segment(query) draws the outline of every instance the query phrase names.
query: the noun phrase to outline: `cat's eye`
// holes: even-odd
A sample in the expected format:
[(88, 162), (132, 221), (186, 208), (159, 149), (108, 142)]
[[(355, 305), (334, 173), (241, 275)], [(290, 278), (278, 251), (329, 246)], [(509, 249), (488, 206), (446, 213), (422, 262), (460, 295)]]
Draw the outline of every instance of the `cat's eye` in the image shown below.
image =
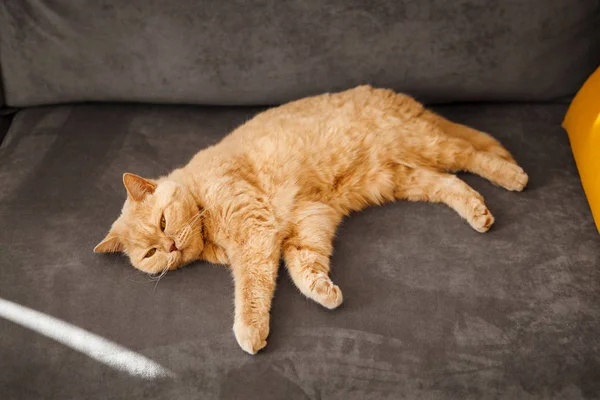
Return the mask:
[(153, 248), (151, 249), (146, 253), (145, 258), (148, 258), (155, 254), (156, 250), (156, 248)]
[(160, 227), (161, 231), (164, 231), (166, 227), (166, 220), (164, 216), (164, 213), (161, 217), (160, 223)]

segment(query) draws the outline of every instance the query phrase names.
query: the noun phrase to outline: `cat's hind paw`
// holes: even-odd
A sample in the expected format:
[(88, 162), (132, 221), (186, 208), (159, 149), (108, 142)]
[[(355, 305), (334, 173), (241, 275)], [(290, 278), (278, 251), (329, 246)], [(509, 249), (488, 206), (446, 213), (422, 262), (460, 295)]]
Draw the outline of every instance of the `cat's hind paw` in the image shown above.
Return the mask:
[(526, 186), (529, 180), (528, 176), (520, 166), (513, 162), (506, 161), (499, 158), (492, 158), (487, 165), (491, 175), (489, 178), (493, 183), (502, 187), (510, 191), (522, 191)]
[(506, 167), (504, 168), (502, 173), (504, 178), (501, 182), (502, 186), (511, 191), (522, 191), (526, 186), (528, 182), (528, 176), (520, 166), (511, 163), (507, 163)]

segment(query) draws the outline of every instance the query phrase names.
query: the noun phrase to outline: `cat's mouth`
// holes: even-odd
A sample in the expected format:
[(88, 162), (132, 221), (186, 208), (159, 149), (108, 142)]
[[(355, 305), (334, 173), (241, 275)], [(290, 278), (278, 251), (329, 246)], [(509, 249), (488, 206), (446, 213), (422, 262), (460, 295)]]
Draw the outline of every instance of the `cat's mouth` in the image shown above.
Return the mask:
[(168, 262), (166, 268), (166, 270), (174, 270), (178, 268), (181, 264), (183, 257), (182, 253), (183, 253), (181, 249), (178, 250), (170, 253), (169, 252), (169, 257)]

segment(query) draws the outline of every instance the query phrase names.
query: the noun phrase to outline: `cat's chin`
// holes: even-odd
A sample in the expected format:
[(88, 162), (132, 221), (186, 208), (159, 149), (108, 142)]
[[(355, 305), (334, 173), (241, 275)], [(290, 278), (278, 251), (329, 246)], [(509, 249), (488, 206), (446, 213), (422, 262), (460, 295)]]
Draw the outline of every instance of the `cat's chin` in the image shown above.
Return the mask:
[(183, 265), (185, 265), (179, 261), (175, 263), (173, 263), (173, 265), (168, 269), (171, 271), (177, 269)]
[(203, 248), (203, 242), (202, 245), (195, 247), (200, 247), (200, 251), (195, 248), (187, 248), (181, 249), (178, 253), (176, 262), (171, 266), (169, 270), (174, 270), (183, 266), (199, 259)]

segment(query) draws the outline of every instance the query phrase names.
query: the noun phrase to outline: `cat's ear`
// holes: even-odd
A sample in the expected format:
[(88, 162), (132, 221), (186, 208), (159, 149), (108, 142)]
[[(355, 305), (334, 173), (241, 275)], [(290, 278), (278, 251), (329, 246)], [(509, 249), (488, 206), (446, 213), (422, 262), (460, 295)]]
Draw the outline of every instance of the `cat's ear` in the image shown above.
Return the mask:
[(129, 197), (136, 201), (142, 201), (146, 195), (154, 193), (157, 185), (153, 182), (131, 173), (125, 173), (123, 176), (123, 181), (124, 185), (127, 190)]
[(123, 252), (124, 248), (117, 235), (110, 231), (107, 236), (92, 250), (96, 253), (102, 253)]

